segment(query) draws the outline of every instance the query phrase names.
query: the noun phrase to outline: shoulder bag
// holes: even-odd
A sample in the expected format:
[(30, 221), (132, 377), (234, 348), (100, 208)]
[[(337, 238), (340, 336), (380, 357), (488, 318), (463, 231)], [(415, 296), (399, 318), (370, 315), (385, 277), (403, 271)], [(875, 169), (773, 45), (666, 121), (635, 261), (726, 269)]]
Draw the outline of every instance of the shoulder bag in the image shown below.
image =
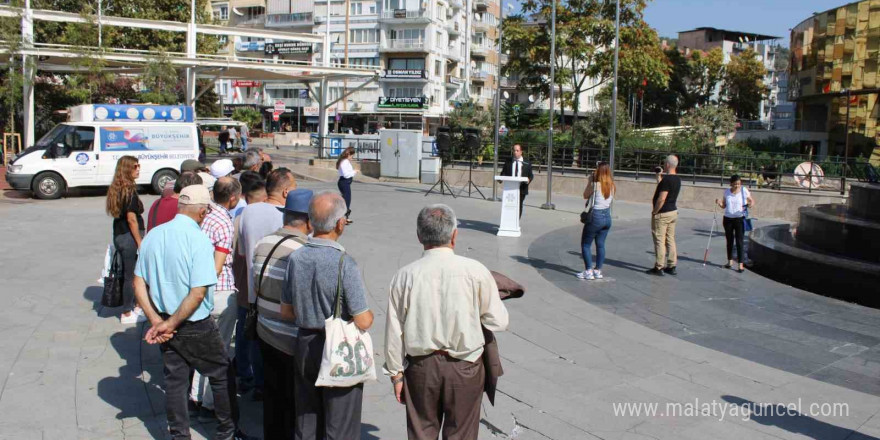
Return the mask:
[(743, 208), (744, 212), (743, 216), (744, 228), (744, 232), (748, 232), (753, 230), (753, 219), (749, 217), (749, 213), (747, 205), (747, 200), (744, 194), (746, 190), (743, 186), (741, 189), (741, 196), (743, 204)]
[(591, 223), (592, 221), (593, 208), (595, 203), (596, 193), (596, 186), (591, 176), (590, 183), (593, 189), (590, 197), (587, 201), (584, 209), (580, 215), (580, 222), (586, 225)]
[[(252, 304), (249, 304), (248, 311), (245, 318), (244, 331), (246, 337), (251, 340), (255, 340), (258, 338), (257, 329), (257, 321), (258, 315), (256, 303)], [(272, 248), (263, 263), (261, 269), (259, 279), (255, 286), (256, 293), (256, 297), (260, 298), (260, 292), (265, 271), (269, 261), (276, 250), (283, 242), (293, 237), (292, 234), (281, 238)]]
[(103, 292), (101, 300), (101, 305), (105, 307), (120, 307), (123, 303), (123, 288), (124, 276), (120, 273), (119, 266), (119, 251), (114, 251), (112, 258), (112, 263), (110, 269), (104, 279), (103, 288)]
[(329, 387), (351, 387), (367, 381), (376, 379), (375, 362), (370, 334), (361, 330), (351, 321), (346, 321), (341, 318), (342, 310), (342, 278), (344, 252), (340, 255), (334, 314), (325, 320), (325, 339), (321, 364), (316, 386)]

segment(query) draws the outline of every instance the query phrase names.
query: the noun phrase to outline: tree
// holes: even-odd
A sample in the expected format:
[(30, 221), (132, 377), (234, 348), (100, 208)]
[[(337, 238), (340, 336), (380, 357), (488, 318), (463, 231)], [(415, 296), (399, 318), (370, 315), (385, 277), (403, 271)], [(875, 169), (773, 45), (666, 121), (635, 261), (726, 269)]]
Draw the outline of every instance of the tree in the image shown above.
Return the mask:
[(697, 105), (702, 106), (708, 105), (715, 93), (717, 87), (719, 83), (724, 77), (725, 68), (724, 63), (724, 55), (721, 48), (714, 48), (708, 52), (694, 51), (687, 63), (687, 77), (686, 82), (688, 95), (685, 100), (685, 107), (689, 109)]
[[(555, 80), (558, 96), (563, 98), (566, 87), (571, 94), (570, 105), (577, 121), (577, 110), (581, 93), (605, 84), (611, 79), (613, 72), (613, 50), (615, 34), (615, 3), (602, 0), (526, 0), (522, 5), (522, 15), (512, 16), (504, 21), (504, 51), (510, 54), (508, 62), (502, 69), (503, 74), (516, 74), (520, 79), (521, 88), (536, 92), (545, 98), (549, 93), (549, 74), (551, 62), (555, 65)], [(656, 33), (642, 19), (647, 0), (621, 0), (621, 37), (619, 79), (621, 86), (632, 90), (644, 81), (665, 86), (668, 76), (668, 68)], [(555, 60), (550, 60), (551, 18), (554, 1), (557, 2), (556, 45)]]
[(736, 117), (733, 112), (729, 107), (722, 105), (709, 105), (693, 109), (686, 113), (681, 119), (682, 124), (688, 126), (686, 133), (689, 138), (693, 140), (700, 152), (705, 153), (713, 152), (716, 142), (717, 136), (727, 136), (735, 130), (736, 124)]
[[(447, 115), (447, 123), (453, 133), (460, 133), (467, 128), (477, 128), (480, 132), (480, 138), (486, 147), (475, 154), (477, 155), (484, 155), (490, 148), (487, 142), (490, 139), (494, 140), (493, 134), (494, 126), (493, 114), (489, 111), (478, 108), (473, 103), (467, 102), (457, 107)], [(455, 147), (460, 151), (465, 151), (460, 143)]]
[(262, 116), (258, 110), (247, 107), (235, 109), (232, 115), (232, 119), (245, 123), (249, 129), (254, 130), (262, 123)]
[[(610, 138), (612, 115), (611, 100), (604, 96), (600, 101), (598, 110), (587, 113), (584, 118), (577, 123), (573, 129), (573, 135), (577, 137), (580, 141), (577, 145), (592, 149), (600, 149), (607, 148), (610, 143)], [(633, 126), (626, 112), (617, 112), (617, 138), (619, 139), (623, 137), (628, 133), (632, 131)], [(624, 103), (618, 102), (619, 109), (624, 107)]]
[(164, 54), (163, 54), (148, 63), (139, 79), (141, 88), (140, 95), (143, 102), (159, 104), (174, 104), (178, 102), (178, 94), (176, 88), (178, 88), (180, 81), (180, 76), (177, 71)]
[(757, 59), (757, 54), (750, 48), (737, 55), (732, 55), (730, 61), (726, 67), (722, 87), (724, 97), (726, 102), (734, 112), (739, 119), (756, 119), (760, 116), (759, 111), (760, 103), (769, 91), (763, 81), (766, 71), (762, 61)]

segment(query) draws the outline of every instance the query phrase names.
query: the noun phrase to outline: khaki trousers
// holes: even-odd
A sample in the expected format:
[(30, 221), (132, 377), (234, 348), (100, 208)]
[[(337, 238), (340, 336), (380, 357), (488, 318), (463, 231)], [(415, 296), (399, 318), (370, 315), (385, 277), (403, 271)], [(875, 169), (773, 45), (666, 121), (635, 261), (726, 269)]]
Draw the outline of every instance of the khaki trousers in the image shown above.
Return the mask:
[(410, 362), (405, 370), (404, 399), (406, 406), (408, 440), (437, 440), (442, 428), (442, 440), (477, 440), (479, 431), (480, 413), (485, 376), (482, 358), (473, 363), (453, 358), (441, 352), (430, 355), (409, 358)]
[(677, 260), (677, 254), (675, 240), (675, 229), (678, 215), (676, 211), (671, 211), (652, 216), (652, 234), (656, 259), (655, 262), (655, 267), (659, 268), (676, 266)]

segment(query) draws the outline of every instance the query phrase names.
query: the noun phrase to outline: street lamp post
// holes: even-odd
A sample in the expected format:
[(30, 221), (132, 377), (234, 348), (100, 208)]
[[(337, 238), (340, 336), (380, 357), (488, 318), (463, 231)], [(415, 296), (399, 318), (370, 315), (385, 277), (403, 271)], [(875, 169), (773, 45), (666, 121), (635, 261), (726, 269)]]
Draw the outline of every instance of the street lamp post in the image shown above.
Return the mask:
[(547, 161), (546, 194), (546, 203), (541, 206), (541, 209), (546, 209), (551, 210), (556, 208), (552, 201), (552, 159), (553, 137), (553, 128), (555, 104), (555, 95), (554, 91), (555, 85), (555, 49), (556, 27), (556, 0), (553, 0), (553, 5), (551, 23), (551, 42), (550, 65), (550, 91), (549, 98), (550, 114), (548, 136)]
[(616, 0), (615, 35), (613, 74), (612, 109), (612, 115), (609, 154), (609, 166), (612, 174), (614, 170), (614, 157), (616, 138), (616, 126), (618, 98), (618, 75), (620, 28), (620, 0)]
[(501, 0), (499, 23), (498, 52), (498, 74), (496, 77), (495, 116), (494, 135), (494, 148), (493, 171), (493, 177), (492, 200), (497, 202), (497, 182), (494, 181), (494, 176), (498, 175), (498, 164), (500, 133), (500, 111), (501, 89), (501, 57), (503, 49), (503, 31), (504, 9), (504, 0)]

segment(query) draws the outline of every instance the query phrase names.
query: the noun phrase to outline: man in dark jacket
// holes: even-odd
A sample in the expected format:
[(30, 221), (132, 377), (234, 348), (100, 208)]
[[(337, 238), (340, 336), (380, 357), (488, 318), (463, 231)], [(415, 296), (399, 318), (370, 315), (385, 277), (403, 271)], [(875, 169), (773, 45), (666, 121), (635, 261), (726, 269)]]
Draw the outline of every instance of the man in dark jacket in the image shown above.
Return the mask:
[(531, 164), (523, 159), (522, 148), (518, 143), (513, 146), (513, 159), (506, 161), (502, 169), (501, 176), (524, 177), (528, 178), (528, 182), (521, 183), (520, 190), (520, 206), (519, 211), (520, 217), (522, 216), (524, 199), (528, 193), (529, 185), (534, 177)]

